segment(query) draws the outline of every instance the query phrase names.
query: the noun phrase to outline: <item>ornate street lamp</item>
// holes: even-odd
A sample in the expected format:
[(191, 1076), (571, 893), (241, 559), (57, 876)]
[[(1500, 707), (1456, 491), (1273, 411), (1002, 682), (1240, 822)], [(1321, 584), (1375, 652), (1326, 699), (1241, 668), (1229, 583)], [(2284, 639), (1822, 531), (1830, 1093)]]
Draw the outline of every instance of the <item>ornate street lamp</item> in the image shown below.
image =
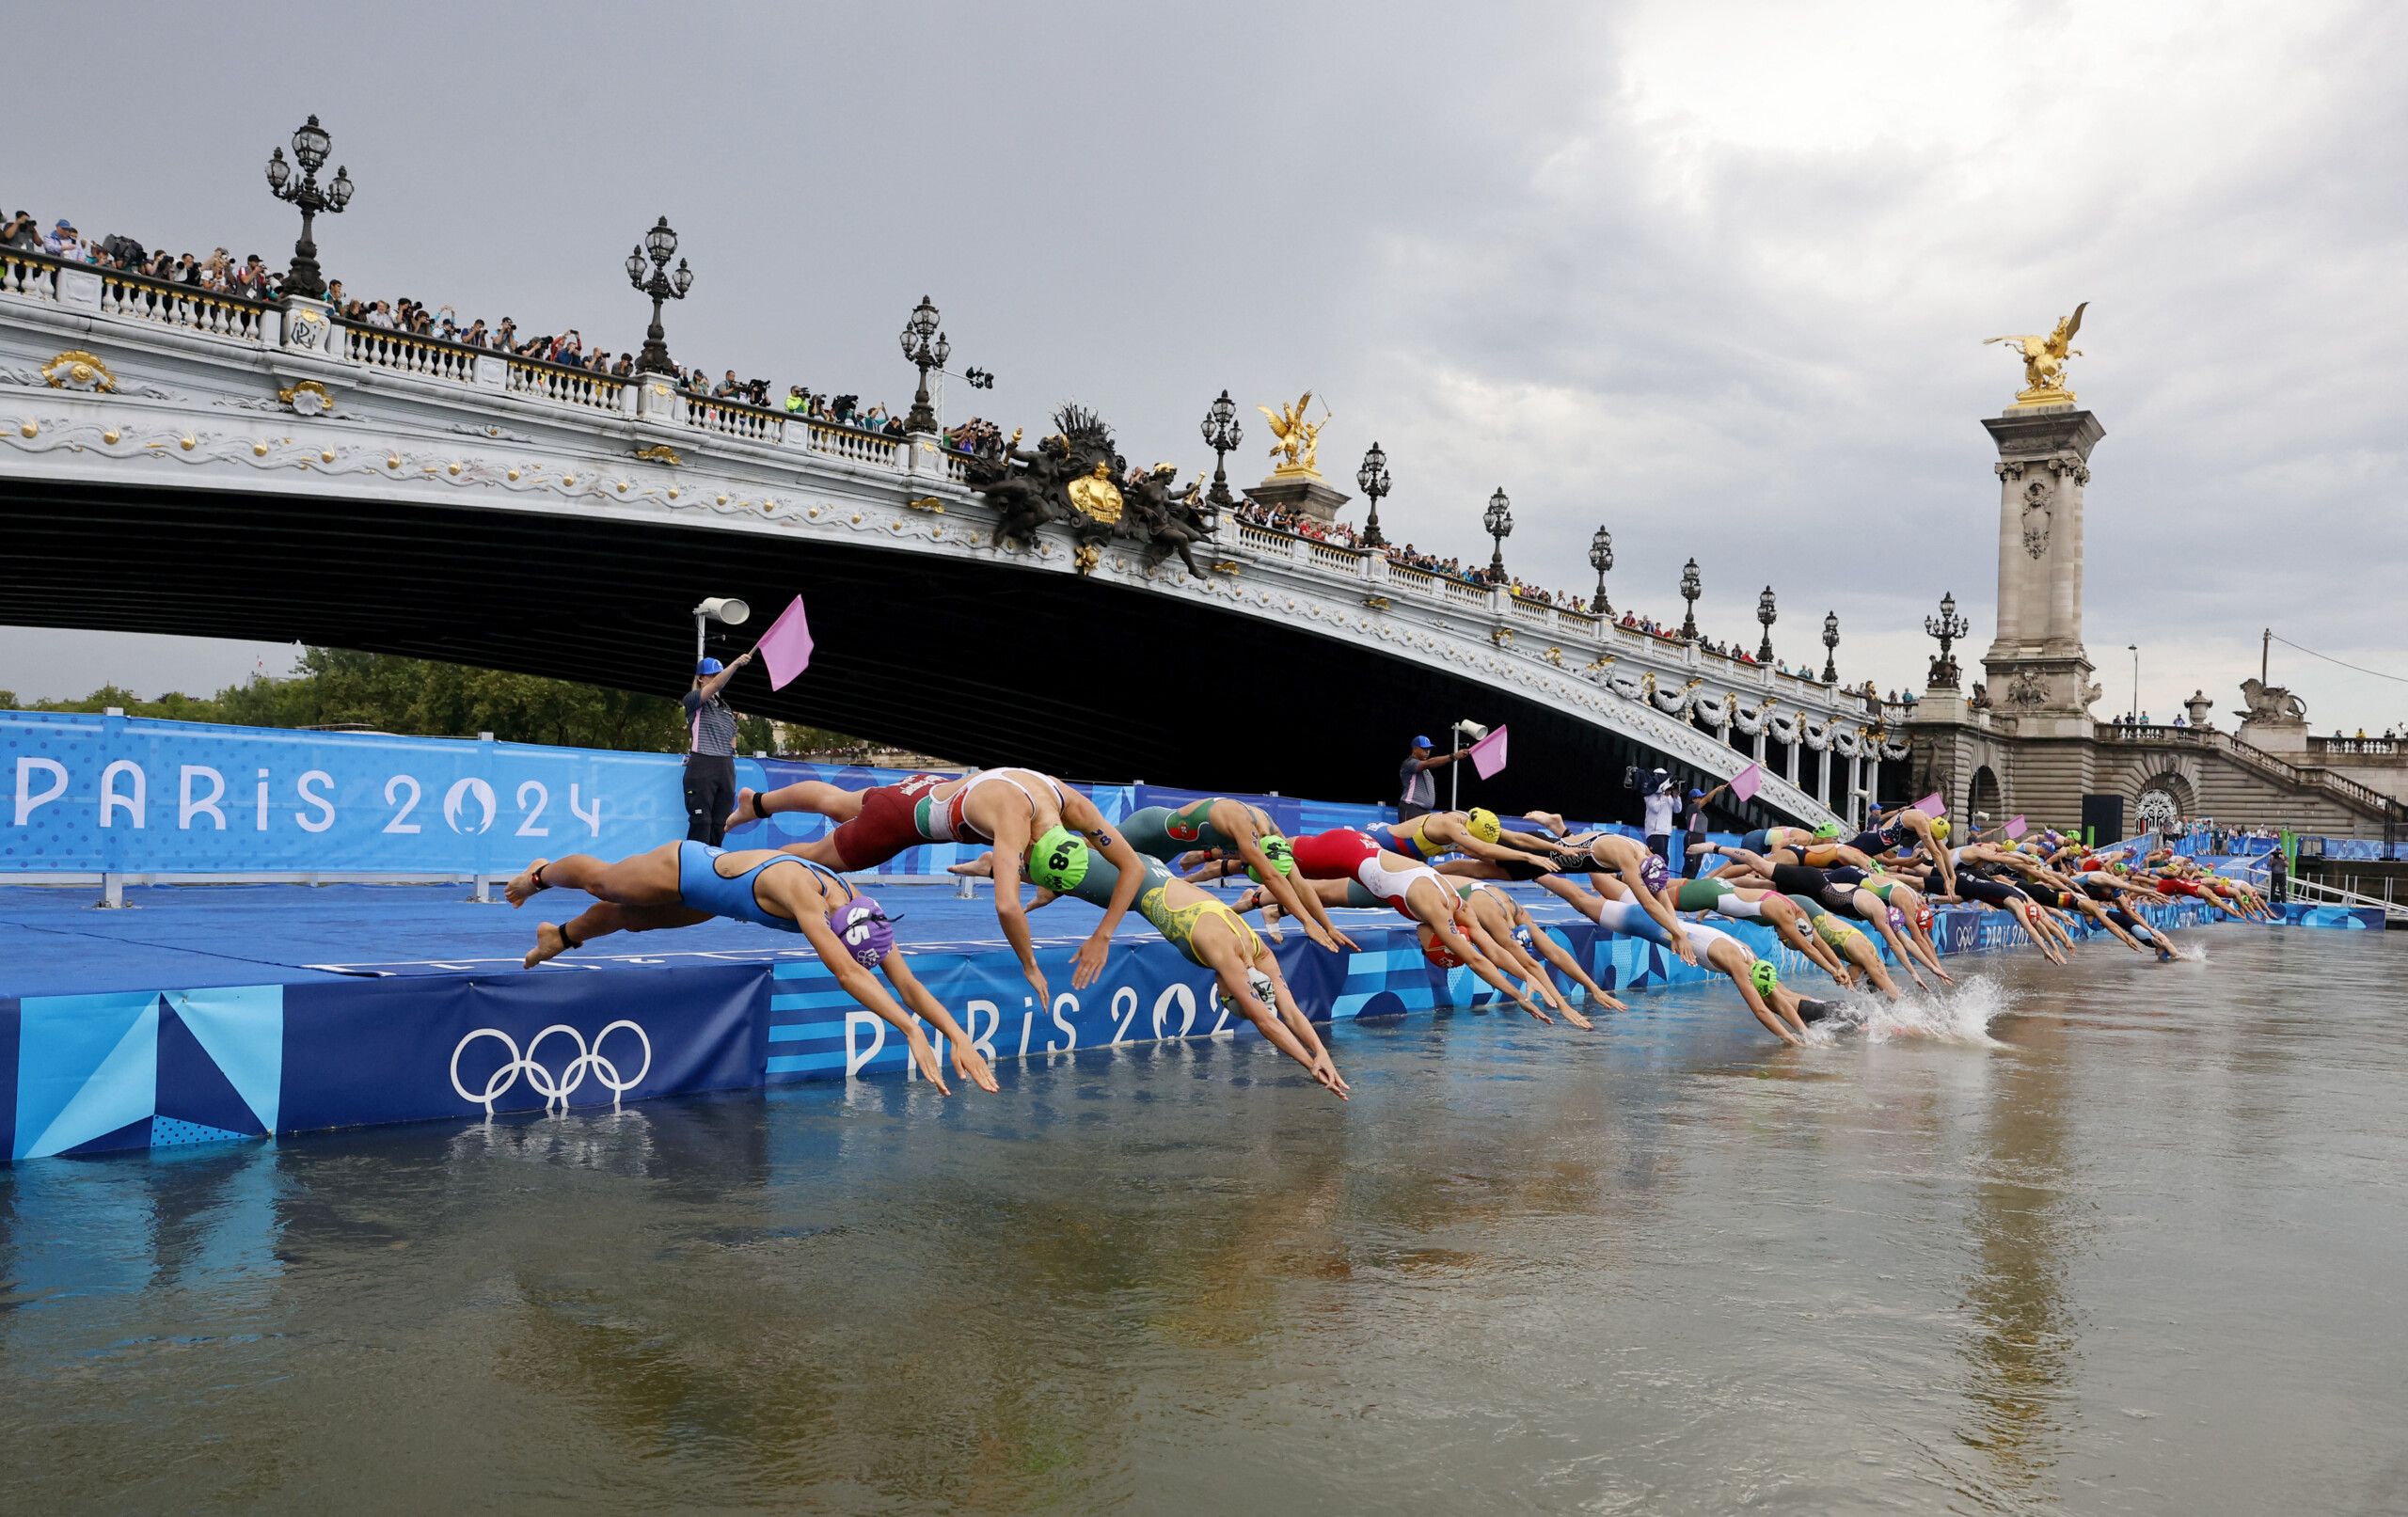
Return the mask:
[[(653, 311), (645, 340), (635, 365), (638, 373), (678, 374), (666, 348), (661, 315), (664, 300), (685, 298), (694, 277), (685, 260), (680, 259), (673, 273), (667, 268), (669, 259), (676, 253), (678, 237), (662, 215), (624, 262), (633, 288), (651, 297)], [(652, 270), (646, 277), (647, 257)]]
[(1356, 475), (1356, 482), (1370, 504), (1362, 541), (1365, 546), (1376, 549), (1386, 545), (1379, 528), (1377, 513), (1379, 502), (1391, 489), (1385, 451), (1375, 440), (1367, 452)]
[(1925, 633), (1941, 642), (1941, 656), (1931, 661), (1928, 672), (1928, 686), (1939, 688), (1956, 688), (1959, 683), (1959, 669), (1950, 651), (1953, 640), (1966, 637), (1971, 630), (1970, 622), (1958, 614), (1952, 592), (1944, 594), (1940, 606), (1940, 616), (1925, 618)]
[(1822, 640), (1827, 649), (1827, 665), (1822, 676), (1823, 682), (1829, 685), (1836, 683), (1835, 650), (1840, 641), (1839, 624), (1834, 610), (1827, 613), (1823, 628)]
[(1216, 456), (1213, 482), (1207, 496), (1208, 503), (1218, 510), (1230, 508), (1235, 504), (1228, 487), (1225, 466), (1226, 454), (1238, 447), (1243, 439), (1243, 430), (1237, 417), (1235, 405), (1226, 388), (1210, 407), (1201, 426), (1202, 436)]
[(1489, 499), (1483, 516), (1483, 524), (1496, 545), (1490, 568), (1492, 583), (1505, 584), (1505, 567), (1501, 552), (1501, 542), (1510, 535), (1513, 528), (1509, 498), (1500, 485)]
[(931, 369), (942, 369), (950, 353), (949, 341), (940, 327), (940, 313), (926, 295), (909, 318), (900, 338), (904, 356), (919, 369), (919, 382), (911, 409), (905, 422), (908, 433), (934, 433), (939, 425), (931, 405), (927, 378)]
[(1774, 661), (1774, 654), (1768, 631), (1777, 619), (1775, 593), (1769, 585), (1760, 594), (1756, 614), (1765, 630), (1758, 655), (1758, 662), (1769, 665)]
[(1698, 640), (1699, 632), (1694, 617), (1694, 605), (1702, 594), (1702, 584), (1697, 561), (1692, 558), (1686, 564), (1680, 583), (1680, 593), (1688, 604), (1682, 634), (1683, 640), (1693, 642)]
[(1600, 526), (1595, 530), (1589, 552), (1589, 561), (1598, 577), (1597, 589), (1592, 610), (1600, 617), (1609, 617), (1611, 612), (1606, 591), (1605, 576), (1612, 567), (1614, 562), (1611, 533), (1606, 527)]
[(313, 216), (321, 211), (339, 214), (346, 206), (356, 188), (341, 166), (334, 182), (321, 190), (316, 176), (328, 155), (330, 137), (312, 114), (292, 138), (294, 160), (303, 170), (300, 183), (291, 184), (292, 167), (285, 162), (282, 148), (274, 149), (265, 171), (274, 196), (300, 208), (303, 218), (301, 235), (296, 242), (293, 264), (282, 285), (287, 293), (321, 298), (327, 291), (316, 257), (317, 249), (313, 238)]

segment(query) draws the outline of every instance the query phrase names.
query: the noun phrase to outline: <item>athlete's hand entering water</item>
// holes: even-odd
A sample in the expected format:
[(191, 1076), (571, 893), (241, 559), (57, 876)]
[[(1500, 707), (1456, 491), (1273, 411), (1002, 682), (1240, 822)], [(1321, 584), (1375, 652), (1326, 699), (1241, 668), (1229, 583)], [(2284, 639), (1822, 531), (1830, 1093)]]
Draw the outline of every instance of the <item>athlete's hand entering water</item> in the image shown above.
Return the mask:
[(952, 1092), (943, 1080), (935, 1051), (926, 1035), (915, 1026), (909, 1029), (908, 1041), (911, 1055), (923, 1077), (936, 1086), (941, 1094), (949, 1096)]
[(975, 1045), (966, 1035), (951, 1039), (951, 1060), (956, 1076), (989, 1093), (998, 1093), (999, 1085), (986, 1059), (978, 1052)]
[(1111, 937), (1098, 933), (1083, 941), (1074, 957), (1073, 988), (1083, 990), (1097, 981), (1105, 966), (1111, 947)]

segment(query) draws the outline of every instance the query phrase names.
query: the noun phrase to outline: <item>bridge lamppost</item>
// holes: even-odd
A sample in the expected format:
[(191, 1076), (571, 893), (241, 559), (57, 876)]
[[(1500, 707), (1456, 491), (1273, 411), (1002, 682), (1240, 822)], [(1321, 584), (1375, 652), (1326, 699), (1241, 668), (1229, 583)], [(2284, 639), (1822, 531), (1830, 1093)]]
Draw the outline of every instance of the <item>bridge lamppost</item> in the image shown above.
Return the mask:
[(1610, 616), (1611, 612), (1606, 591), (1606, 574), (1612, 568), (1614, 561), (1610, 530), (1600, 525), (1593, 533), (1588, 558), (1598, 577), (1596, 593), (1592, 608), (1592, 613), (1602, 618)]
[(950, 352), (949, 341), (940, 328), (940, 313), (926, 295), (909, 318), (900, 339), (904, 355), (919, 371), (918, 387), (905, 425), (909, 433), (934, 433), (938, 428), (927, 386), (927, 375), (931, 369), (942, 369)]
[(1208, 502), (1217, 510), (1226, 510), (1235, 505), (1227, 483), (1225, 465), (1226, 453), (1237, 449), (1243, 439), (1243, 430), (1237, 417), (1235, 405), (1226, 388), (1210, 407), (1201, 426), (1202, 436), (1216, 457), (1213, 483), (1207, 496)]
[[(652, 318), (634, 370), (640, 373), (678, 374), (666, 348), (661, 315), (665, 299), (685, 297), (694, 277), (685, 260), (680, 259), (673, 273), (667, 269), (668, 260), (676, 253), (678, 239), (663, 214), (626, 259), (625, 266), (633, 287), (652, 299)], [(651, 267), (650, 277), (646, 277), (647, 254)]]
[(1822, 640), (1827, 649), (1827, 661), (1822, 679), (1828, 685), (1836, 684), (1835, 650), (1840, 640), (1839, 624), (1835, 611), (1829, 611), (1824, 622)]
[(1694, 616), (1694, 605), (1702, 594), (1702, 583), (1698, 565), (1693, 557), (1686, 564), (1680, 583), (1680, 593), (1687, 603), (1687, 609), (1681, 636), (1685, 641), (1695, 642), (1700, 636)]
[(341, 166), (334, 182), (322, 190), (315, 177), (326, 159), (331, 138), (312, 114), (292, 138), (293, 153), (304, 175), (298, 184), (291, 183), (292, 167), (285, 162), (282, 148), (275, 149), (264, 169), (274, 196), (300, 208), (303, 218), (301, 234), (295, 245), (293, 261), (282, 287), (289, 293), (322, 298), (327, 291), (317, 259), (313, 232), (313, 216), (321, 211), (340, 214), (351, 198), (355, 187)]
[(1357, 472), (1356, 482), (1370, 502), (1365, 531), (1361, 540), (1365, 546), (1375, 549), (1386, 546), (1386, 541), (1380, 529), (1377, 512), (1380, 500), (1390, 492), (1391, 484), (1385, 451), (1375, 440), (1367, 452)]
[(1505, 567), (1500, 546), (1504, 538), (1510, 536), (1513, 527), (1509, 498), (1500, 485), (1489, 499), (1483, 516), (1484, 527), (1492, 537), (1495, 545), (1490, 571), (1492, 584), (1505, 584)]
[(1929, 666), (1927, 683), (1931, 687), (1955, 689), (1959, 685), (1959, 668), (1950, 652), (1953, 640), (1966, 637), (1971, 631), (1970, 622), (1958, 614), (1952, 592), (1944, 594), (1940, 606), (1940, 616), (1925, 618), (1925, 633), (1941, 642), (1941, 654)]
[(1775, 593), (1770, 586), (1766, 586), (1760, 595), (1757, 609), (1757, 618), (1765, 628), (1758, 655), (1759, 663), (1770, 665), (1774, 660), (1774, 654), (1768, 631), (1777, 619)]

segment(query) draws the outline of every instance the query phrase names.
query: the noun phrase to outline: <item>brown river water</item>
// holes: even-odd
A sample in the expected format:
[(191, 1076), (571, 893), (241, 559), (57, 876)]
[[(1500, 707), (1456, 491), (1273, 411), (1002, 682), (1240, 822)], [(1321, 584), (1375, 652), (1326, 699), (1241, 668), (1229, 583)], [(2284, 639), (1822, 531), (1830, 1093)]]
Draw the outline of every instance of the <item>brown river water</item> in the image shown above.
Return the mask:
[(0, 1177), (0, 1503), (9, 1512), (2400, 1512), (2408, 1509), (2408, 936), (2226, 926), (2180, 935), (2205, 960), (2161, 966), (2094, 941), (2063, 972), (2026, 953), (1952, 961), (1963, 987), (1942, 1005), (1805, 1051), (1771, 1045), (1725, 988), (1643, 995), (1591, 1035), (1470, 1011), (1342, 1028), (1335, 1044), (1356, 1098), (1342, 1108), (1260, 1044), (1107, 1051), (1004, 1067), (1004, 1093), (937, 1098), (926, 1084), (824, 1084), (552, 1117), (375, 1130), (253, 1146), (20, 1164)]

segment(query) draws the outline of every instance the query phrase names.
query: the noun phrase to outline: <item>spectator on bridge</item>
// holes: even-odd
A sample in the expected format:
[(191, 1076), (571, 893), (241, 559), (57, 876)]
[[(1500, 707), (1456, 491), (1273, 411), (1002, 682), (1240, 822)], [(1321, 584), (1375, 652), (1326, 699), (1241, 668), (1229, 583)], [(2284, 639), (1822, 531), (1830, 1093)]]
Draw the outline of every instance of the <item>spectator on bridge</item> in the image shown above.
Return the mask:
[(737, 717), (721, 694), (738, 670), (751, 661), (753, 654), (747, 652), (729, 665), (706, 656), (698, 663), (692, 687), (682, 700), (689, 718), (689, 750), (685, 763), (684, 790), (689, 822), (688, 839), (720, 846), (726, 820), (737, 805), (735, 760)]
[(737, 398), (740, 394), (742, 387), (737, 378), (736, 371), (731, 369), (726, 371), (723, 378), (709, 389), (709, 394), (716, 399)]
[(1429, 814), (1434, 806), (1434, 779), (1430, 771), (1464, 757), (1468, 751), (1459, 748), (1448, 755), (1433, 756), (1431, 739), (1425, 735), (1417, 735), (1400, 770), (1401, 790), (1398, 819), (1402, 822)]
[(635, 358), (632, 353), (621, 355), (612, 371), (613, 377), (624, 378), (630, 378), (635, 371)]
[(42, 237), (41, 250), (54, 257), (72, 261), (80, 261), (82, 249), (76, 229), (69, 220), (61, 217), (50, 231)]
[(800, 385), (792, 385), (784, 402), (784, 409), (790, 414), (800, 413), (808, 402)]
[(0, 225), (0, 247), (20, 251), (38, 252), (41, 250), (41, 238), (39, 227), (29, 213), (21, 209), (4, 225)]

